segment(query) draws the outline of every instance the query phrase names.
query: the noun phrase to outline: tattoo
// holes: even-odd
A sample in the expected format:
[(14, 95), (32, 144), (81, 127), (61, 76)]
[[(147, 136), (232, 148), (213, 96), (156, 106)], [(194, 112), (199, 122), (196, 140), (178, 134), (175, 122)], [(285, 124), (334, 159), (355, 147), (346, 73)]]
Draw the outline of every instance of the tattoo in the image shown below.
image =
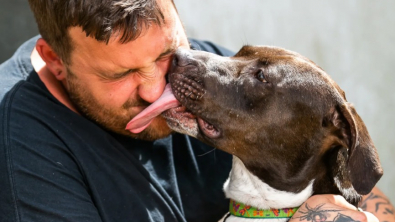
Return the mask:
[(366, 210), (367, 208), (367, 204), (368, 200), (374, 200), (378, 201), (375, 203), (375, 213), (378, 213), (380, 210), (383, 214), (387, 214), (394, 215), (394, 210), (389, 200), (382, 196), (375, 194), (372, 191), (367, 198), (362, 201), (360, 205), (363, 210)]
[[(343, 210), (329, 209), (323, 209), (324, 204), (319, 205), (314, 208), (311, 208), (306, 202), (304, 205), (306, 209), (302, 211), (303, 210), (299, 210), (299, 213), (303, 216), (296, 217), (299, 218), (301, 222), (302, 221), (304, 220), (314, 222), (357, 222), (350, 217), (343, 214), (337, 212), (341, 211)], [(329, 219), (331, 213), (337, 213), (336, 217), (332, 220), (328, 220), (328, 217)]]

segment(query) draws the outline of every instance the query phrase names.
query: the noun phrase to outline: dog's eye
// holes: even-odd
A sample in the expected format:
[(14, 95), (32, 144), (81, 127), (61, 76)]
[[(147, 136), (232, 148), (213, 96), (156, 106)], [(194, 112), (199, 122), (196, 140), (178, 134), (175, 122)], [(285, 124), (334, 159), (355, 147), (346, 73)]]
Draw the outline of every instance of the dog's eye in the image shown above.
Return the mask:
[(256, 74), (256, 78), (260, 81), (263, 82), (267, 82), (266, 78), (263, 72), (263, 70), (259, 70)]

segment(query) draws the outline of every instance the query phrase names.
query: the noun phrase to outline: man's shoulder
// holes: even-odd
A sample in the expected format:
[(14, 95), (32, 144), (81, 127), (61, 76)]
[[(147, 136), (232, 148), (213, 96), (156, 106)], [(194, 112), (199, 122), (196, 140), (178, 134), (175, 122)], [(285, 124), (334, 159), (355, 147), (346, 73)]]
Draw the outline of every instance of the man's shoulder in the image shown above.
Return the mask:
[(32, 51), (39, 36), (37, 36), (30, 39), (20, 46), (16, 51), (13, 56), (6, 61), (0, 65), (0, 102), (6, 93), (19, 81), (27, 79), (30, 73), (33, 69), (30, 60), (30, 56)]
[(192, 49), (197, 50), (205, 51), (213, 53), (218, 55), (225, 56), (233, 56), (235, 53), (217, 44), (213, 43), (209, 41), (204, 41), (193, 39), (189, 39), (190, 44)]

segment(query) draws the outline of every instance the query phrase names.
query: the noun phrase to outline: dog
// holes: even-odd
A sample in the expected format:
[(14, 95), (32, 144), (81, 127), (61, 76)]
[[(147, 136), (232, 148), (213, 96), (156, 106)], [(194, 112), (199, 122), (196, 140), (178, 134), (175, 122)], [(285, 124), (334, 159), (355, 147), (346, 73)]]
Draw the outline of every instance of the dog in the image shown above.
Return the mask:
[[(162, 114), (167, 120), (169, 126), (174, 130), (194, 137), (210, 145), (233, 155), (233, 163), (229, 178), (224, 185), (225, 196), (231, 199), (231, 208), (239, 213), (243, 208), (247, 214), (248, 207), (259, 209), (253, 214), (269, 214), (259, 210), (274, 209), (287, 208), (287, 211), (294, 211), (313, 194), (341, 194), (346, 200), (355, 205), (361, 200), (361, 195), (368, 194), (383, 174), (377, 151), (362, 120), (352, 105), (347, 102), (344, 92), (322, 69), (313, 62), (297, 53), (280, 48), (265, 46), (244, 46), (234, 57), (223, 57), (206, 52), (180, 49), (176, 51), (168, 77), (169, 85), (175, 98), (181, 105), (174, 104), (165, 108), (173, 107)], [(240, 215), (230, 215), (225, 221), (241, 221)], [(290, 218), (284, 218), (271, 221), (286, 221)]]

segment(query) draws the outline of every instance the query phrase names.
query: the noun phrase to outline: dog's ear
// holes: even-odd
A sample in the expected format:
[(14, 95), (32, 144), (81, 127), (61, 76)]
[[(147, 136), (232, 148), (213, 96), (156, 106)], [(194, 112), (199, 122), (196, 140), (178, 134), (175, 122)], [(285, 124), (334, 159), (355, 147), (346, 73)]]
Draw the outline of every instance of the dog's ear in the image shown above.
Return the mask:
[(348, 103), (344, 103), (331, 111), (330, 120), (332, 124), (336, 129), (338, 141), (338, 144), (331, 158), (332, 172), (336, 184), (344, 196), (350, 196), (354, 189), (359, 195), (364, 195), (369, 193), (381, 177), (383, 173), (379, 160), (378, 154), (365, 125), (353, 106)]

